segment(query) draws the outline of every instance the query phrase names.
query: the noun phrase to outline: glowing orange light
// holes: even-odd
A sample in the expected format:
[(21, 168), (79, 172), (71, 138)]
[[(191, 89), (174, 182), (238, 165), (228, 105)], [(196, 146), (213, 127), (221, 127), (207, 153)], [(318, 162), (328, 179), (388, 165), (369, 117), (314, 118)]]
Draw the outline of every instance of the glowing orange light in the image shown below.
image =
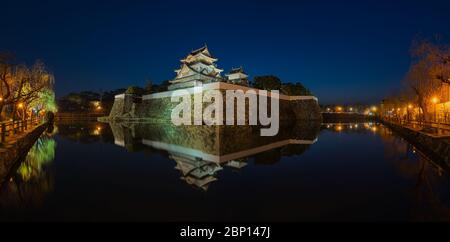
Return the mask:
[(410, 104), (408, 106), (409, 109), (412, 109), (413, 106)]
[(374, 112), (378, 111), (377, 110), (377, 107), (376, 106), (372, 106), (371, 110)]
[(2, 96), (1, 98), (0, 96), (0, 102), (4, 101), (3, 100)]
[(436, 104), (437, 102), (438, 104), (439, 100), (437, 97), (433, 97), (431, 101), (432, 101), (432, 103)]
[(22, 109), (24, 107), (23, 103), (19, 103), (18, 106), (18, 108)]
[(95, 130), (93, 132), (94, 135), (100, 135), (101, 133), (102, 127), (100, 126), (96, 126)]

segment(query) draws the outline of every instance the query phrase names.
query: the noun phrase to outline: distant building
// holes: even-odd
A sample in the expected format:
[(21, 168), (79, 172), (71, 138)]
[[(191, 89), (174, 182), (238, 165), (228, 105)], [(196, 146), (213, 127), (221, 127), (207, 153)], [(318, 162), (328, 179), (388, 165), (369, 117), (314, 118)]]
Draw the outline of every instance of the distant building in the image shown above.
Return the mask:
[(206, 45), (199, 49), (193, 51), (185, 58), (181, 62), (181, 67), (174, 72), (176, 72), (176, 76), (174, 80), (169, 81), (171, 85), (167, 88), (170, 90), (196, 86), (200, 84), (214, 82), (222, 80), (221, 73), (224, 70), (217, 68), (216, 62), (219, 61), (211, 55)]
[(240, 68), (233, 68), (230, 72), (230, 73), (226, 75), (227, 77), (227, 82), (230, 83), (244, 86), (248, 86), (249, 84), (248, 79), (248, 75), (244, 72), (242, 67), (238, 67)]

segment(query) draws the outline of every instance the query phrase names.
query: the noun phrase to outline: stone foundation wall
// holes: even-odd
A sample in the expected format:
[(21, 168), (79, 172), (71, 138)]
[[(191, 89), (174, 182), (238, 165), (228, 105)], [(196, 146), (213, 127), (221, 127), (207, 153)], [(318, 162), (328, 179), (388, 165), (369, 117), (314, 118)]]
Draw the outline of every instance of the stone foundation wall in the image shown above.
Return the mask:
[[(115, 102), (108, 119), (103, 118), (101, 121), (133, 121), (157, 123), (166, 123), (171, 122), (171, 113), (173, 109), (178, 103), (171, 102), (171, 91), (144, 96), (142, 98), (124, 94), (116, 96)], [(308, 120), (321, 121), (322, 117), (319, 105), (317, 99), (311, 96), (290, 96), (280, 95), (279, 103), (280, 121), (293, 120)], [(225, 110), (226, 106), (226, 90), (244, 89), (243, 91), (250, 88), (231, 84), (221, 83), (206, 84), (213, 90), (220, 90), (223, 95), (223, 100), (224, 120), (226, 120)], [(194, 95), (202, 95), (201, 91), (200, 93), (191, 93), (192, 113), (191, 117), (194, 117), (194, 110), (193, 106), (194, 100)], [(248, 120), (248, 101), (246, 104), (246, 120)], [(203, 110), (210, 104), (204, 103)], [(270, 110), (270, 98), (268, 101), (268, 110)], [(235, 110), (237, 109), (235, 103)]]
[(298, 100), (290, 101), (290, 108), (292, 111), (294, 115), (296, 120), (309, 120), (322, 121), (322, 116), (320, 107), (318, 103), (318, 101), (311, 99), (307, 100)]

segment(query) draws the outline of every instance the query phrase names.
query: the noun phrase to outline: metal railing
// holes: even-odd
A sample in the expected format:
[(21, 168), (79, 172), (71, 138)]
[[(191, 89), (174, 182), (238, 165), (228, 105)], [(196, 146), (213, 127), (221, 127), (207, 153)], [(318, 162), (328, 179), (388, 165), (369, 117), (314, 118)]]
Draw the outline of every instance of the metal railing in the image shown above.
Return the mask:
[(415, 129), (435, 129), (437, 134), (444, 134), (448, 135), (450, 132), (450, 124), (446, 123), (442, 123), (430, 121), (416, 120), (401, 119), (395, 118), (382, 118), (382, 120), (393, 123), (399, 125), (412, 128)]
[(0, 144), (5, 143), (7, 140), (11, 139), (15, 136), (28, 130), (28, 129), (32, 128), (41, 123), (41, 119), (37, 118), (31, 118), (26, 120), (22, 120), (8, 121), (0, 122)]
[(423, 121), (409, 120), (411, 121), (406, 121), (406, 123), (419, 125), (428, 127), (432, 127), (441, 129), (448, 130), (450, 131), (450, 124), (446, 123), (436, 122), (431, 121), (429, 122)]

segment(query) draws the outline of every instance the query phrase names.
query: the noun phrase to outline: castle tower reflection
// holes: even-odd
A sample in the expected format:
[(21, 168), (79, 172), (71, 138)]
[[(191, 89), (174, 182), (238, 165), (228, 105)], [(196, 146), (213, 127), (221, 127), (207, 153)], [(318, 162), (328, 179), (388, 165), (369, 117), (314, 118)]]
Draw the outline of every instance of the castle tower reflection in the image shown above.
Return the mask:
[[(217, 173), (226, 167), (234, 169), (242, 169), (247, 165), (249, 157), (274, 151), (286, 153), (299, 154), (303, 153), (310, 145), (315, 143), (320, 129), (320, 123), (302, 122), (294, 124), (282, 124), (278, 135), (271, 137), (260, 137), (259, 128), (250, 126), (183, 126), (161, 125), (151, 125), (139, 123), (110, 123), (114, 138), (114, 144), (134, 150), (143, 145), (149, 148), (167, 152), (170, 159), (176, 161), (175, 169), (179, 170), (181, 174), (180, 178), (188, 184), (206, 191), (213, 182), (217, 181)], [(292, 149), (291, 145), (298, 148)]]

